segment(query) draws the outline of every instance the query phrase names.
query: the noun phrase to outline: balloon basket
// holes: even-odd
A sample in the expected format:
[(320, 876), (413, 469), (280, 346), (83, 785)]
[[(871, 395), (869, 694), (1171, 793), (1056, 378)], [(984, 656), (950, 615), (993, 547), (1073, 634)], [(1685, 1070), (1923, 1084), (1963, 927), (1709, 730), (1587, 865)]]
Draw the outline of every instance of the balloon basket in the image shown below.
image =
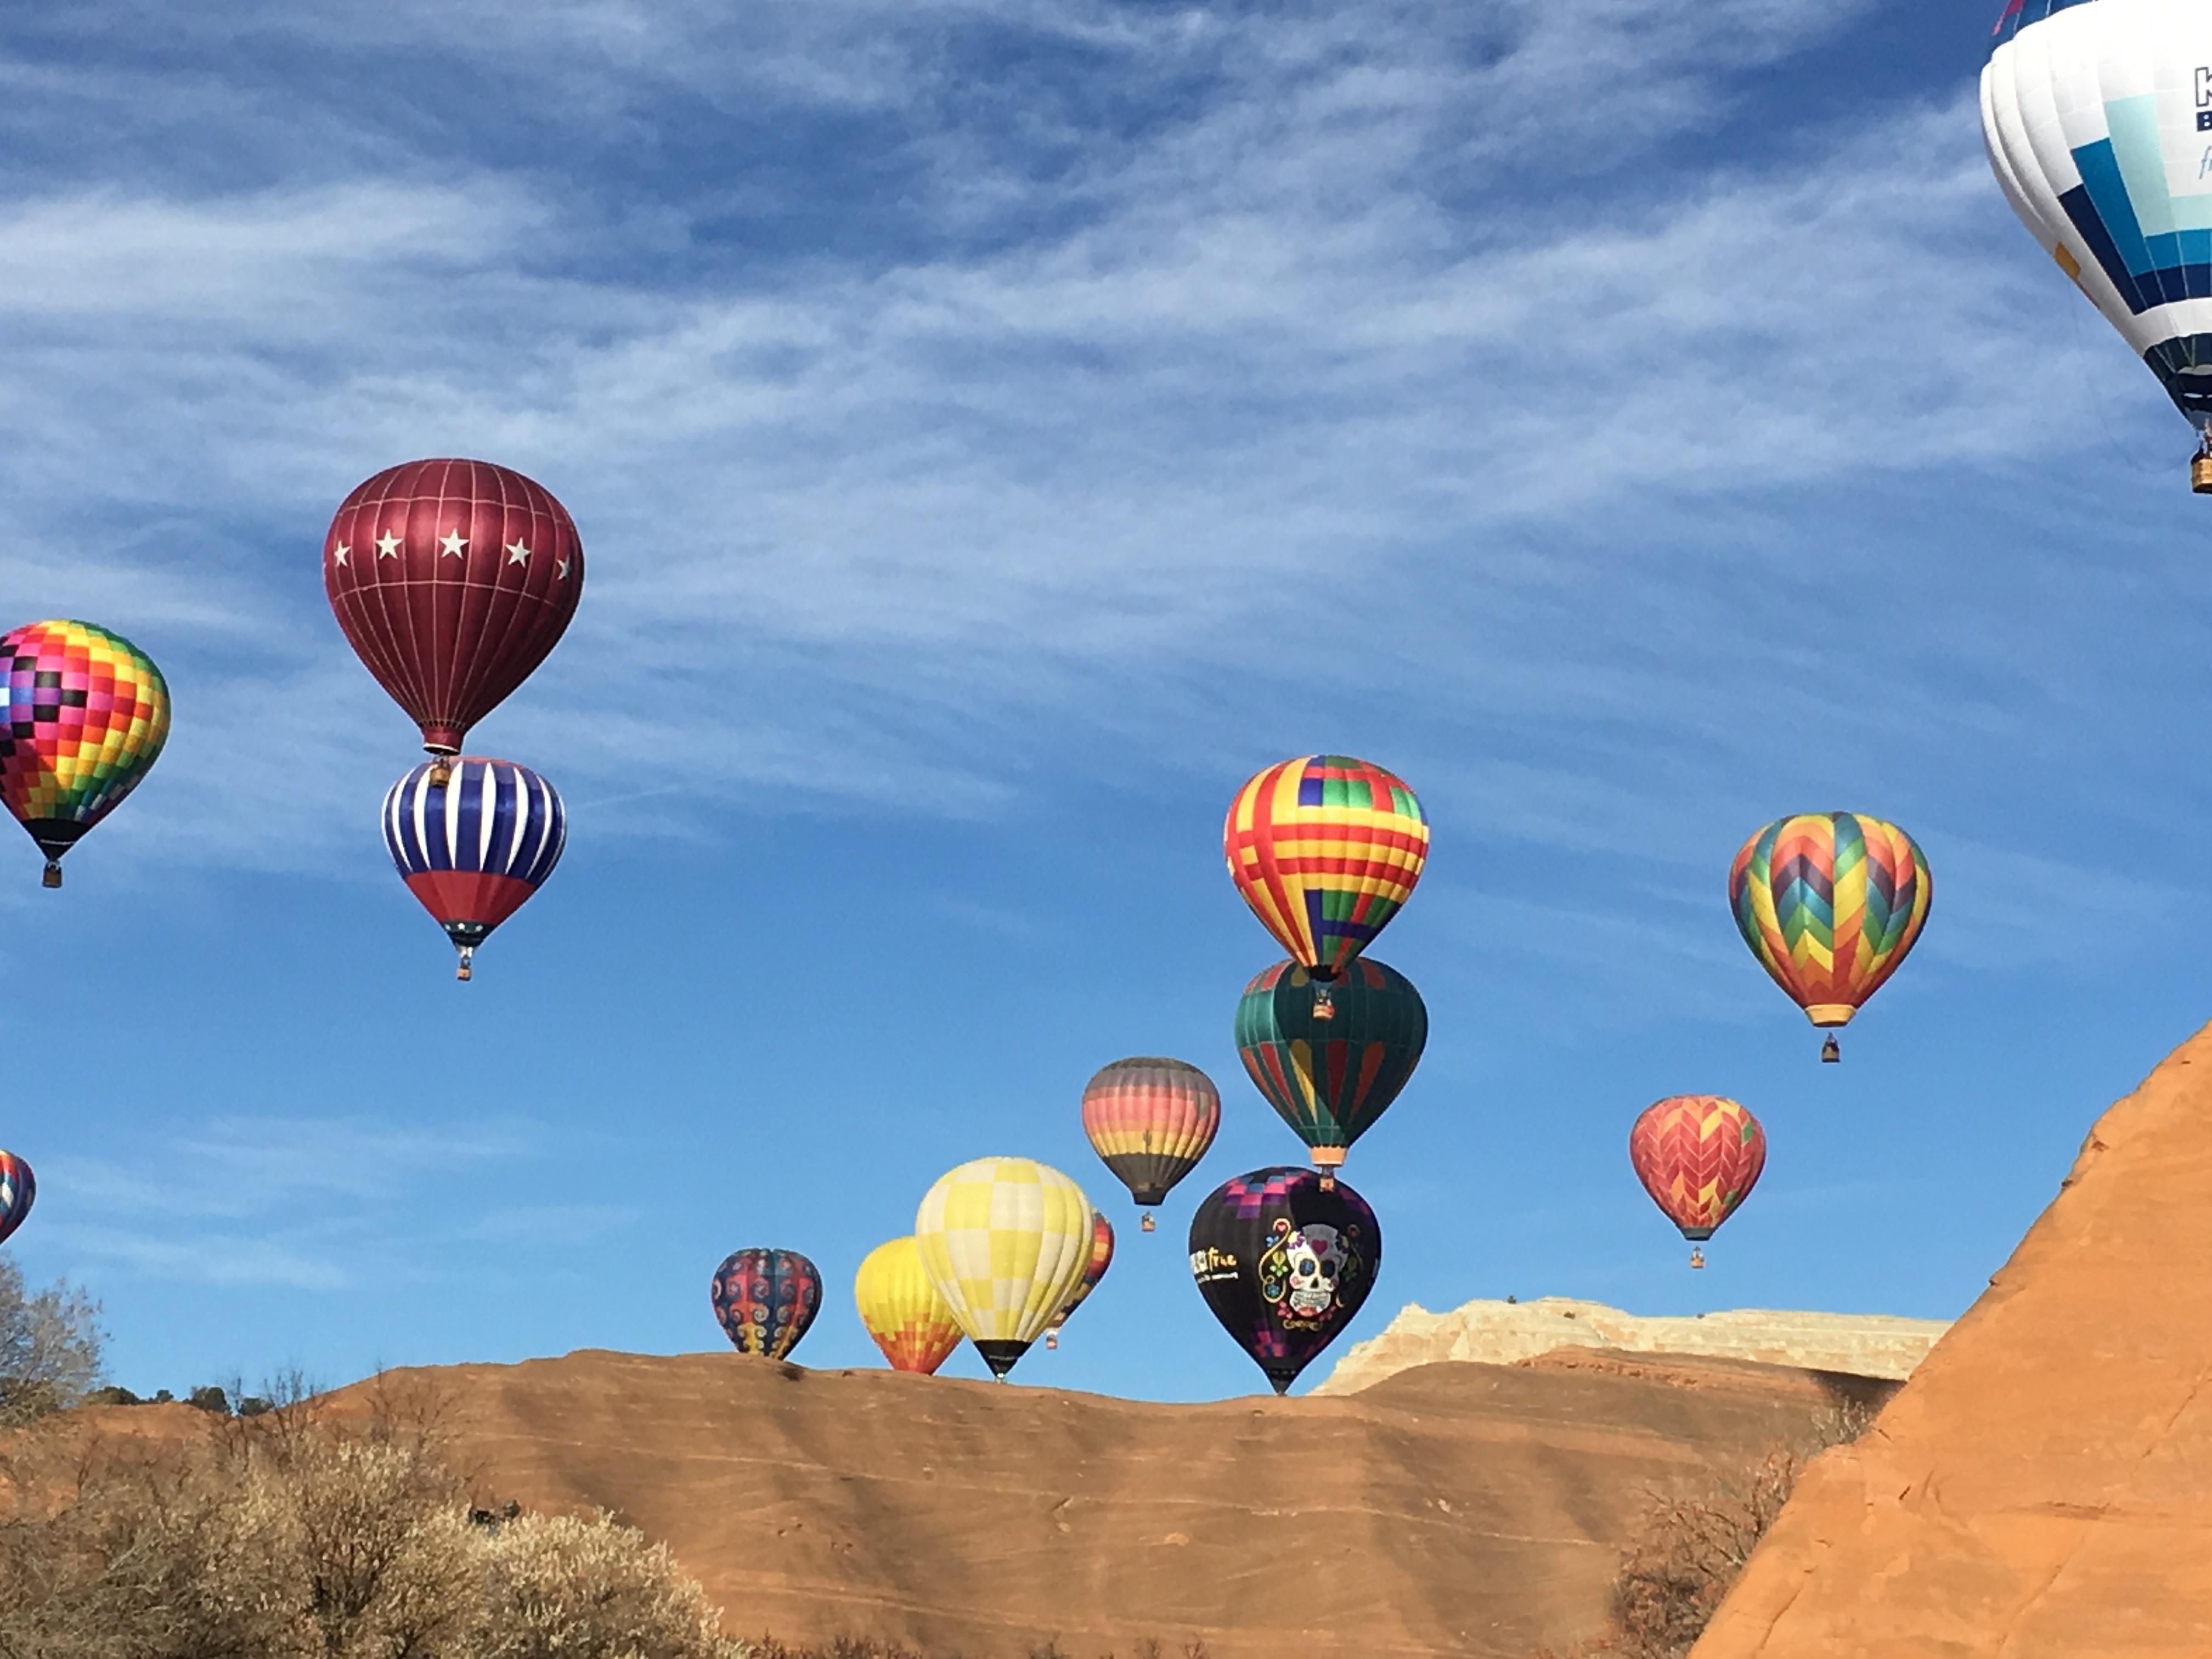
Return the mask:
[(2212, 453), (2201, 452), (2193, 459), (2191, 465), (2191, 484), (2192, 492), (2200, 495), (2212, 495)]
[(1154, 1217), (1147, 1211), (1141, 1217), (1139, 1225), (1140, 1231), (1149, 1233), (1157, 1231)]
[(1345, 1160), (1347, 1149), (1340, 1146), (1322, 1146), (1310, 1149), (1311, 1161), (1320, 1177), (1319, 1187), (1322, 1192), (1334, 1192), (1336, 1187), (1336, 1172)]
[(453, 770), (450, 757), (440, 755), (432, 761), (427, 780), (430, 787), (441, 789), (449, 786)]
[(1838, 1039), (1832, 1034), (1824, 1040), (1820, 1054), (1821, 1062), (1826, 1064), (1840, 1063), (1840, 1049)]
[(1693, 1247), (1689, 1257), (1689, 1265), (1692, 1269), (1703, 1270), (1706, 1265), (1701, 1249)]
[(460, 949), (456, 971), (456, 979), (462, 981), (472, 981), (472, 947), (465, 946)]
[(1045, 1346), (1048, 1350), (1056, 1350), (1060, 1345), (1056, 1333), (1048, 1333), (1045, 1339)]
[(1317, 1021), (1333, 1021), (1335, 1016), (1332, 989), (1326, 984), (1317, 981), (1313, 984), (1312, 1018)]
[(45, 866), (41, 878), (41, 887), (47, 889), (59, 889), (63, 884), (63, 871), (58, 861), (49, 859)]

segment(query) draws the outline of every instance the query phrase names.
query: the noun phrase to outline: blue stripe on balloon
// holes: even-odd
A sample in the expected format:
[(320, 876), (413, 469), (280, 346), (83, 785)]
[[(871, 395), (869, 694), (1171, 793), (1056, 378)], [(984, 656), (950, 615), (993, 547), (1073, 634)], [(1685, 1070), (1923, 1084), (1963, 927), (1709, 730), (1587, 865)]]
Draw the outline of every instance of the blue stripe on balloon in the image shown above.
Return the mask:
[(450, 763), (450, 781), (442, 787), (431, 782), (432, 762), (418, 767), (395, 783), (385, 799), (381, 824), (387, 850), (402, 877), (432, 871), (454, 870), (507, 875), (538, 886), (556, 865), (565, 845), (565, 811), (556, 791), (540, 775), (514, 763), (463, 760)]

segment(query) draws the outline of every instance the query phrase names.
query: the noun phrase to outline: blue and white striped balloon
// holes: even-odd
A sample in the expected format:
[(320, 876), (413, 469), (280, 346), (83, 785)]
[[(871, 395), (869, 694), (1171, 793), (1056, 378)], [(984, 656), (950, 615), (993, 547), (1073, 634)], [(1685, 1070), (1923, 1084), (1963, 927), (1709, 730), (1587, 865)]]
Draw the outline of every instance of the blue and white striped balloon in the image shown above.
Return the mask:
[(552, 785), (526, 767), (502, 760), (466, 757), (419, 764), (394, 785), (383, 803), (382, 826), (387, 849), (404, 883), (447, 932), (460, 954), (459, 979), (471, 978), (473, 949), (533, 893), (556, 865), (565, 843), (565, 811)]

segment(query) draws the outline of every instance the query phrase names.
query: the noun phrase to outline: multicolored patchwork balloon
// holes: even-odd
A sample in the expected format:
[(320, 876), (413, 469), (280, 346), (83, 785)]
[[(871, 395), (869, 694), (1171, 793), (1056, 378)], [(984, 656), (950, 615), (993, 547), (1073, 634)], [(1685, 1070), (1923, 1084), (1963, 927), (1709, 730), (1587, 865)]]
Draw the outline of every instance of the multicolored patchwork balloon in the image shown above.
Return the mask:
[(1092, 1248), (1085, 1271), (1075, 1291), (1050, 1322), (1045, 1339), (1048, 1348), (1058, 1347), (1057, 1333), (1102, 1280), (1112, 1261), (1115, 1243), (1113, 1227), (1102, 1212), (1094, 1212)]
[[(1900, 965), (1923, 931), (1932, 899), (1932, 877), (1927, 860), (1910, 836), (1895, 825), (1866, 815), (1836, 812), (1792, 816), (1769, 824), (1746, 842), (1733, 860), (1729, 878), (1729, 900), (1740, 933), (1762, 966), (1820, 1029), (1841, 1028)], [(1824, 1044), (1822, 1059), (1833, 1061), (1840, 1052), (1832, 1035)]]
[(1255, 1085), (1310, 1149), (1313, 1164), (1326, 1173), (1341, 1165), (1348, 1148), (1379, 1118), (1409, 1080), (1425, 1048), (1428, 1024), (1425, 1005), (1410, 980), (1380, 961), (1361, 956), (1334, 981), (1317, 985), (1307, 969), (1287, 960), (1273, 965), (1248, 984), (1237, 1006), (1234, 1034), (1240, 1055)]
[(916, 1241), (909, 1235), (879, 1245), (863, 1260), (854, 1279), (854, 1301), (865, 1328), (895, 1370), (933, 1375), (963, 1340), (963, 1333), (950, 1308), (924, 1270)]
[(542, 485), (508, 468), (477, 460), (433, 458), (385, 470), (358, 486), (342, 503), (327, 533), (322, 556), (327, 597), (341, 629), (366, 667), (422, 730), (423, 748), (437, 755), (459, 753), (468, 729), (514, 691), (556, 644), (575, 611), (585, 575), (580, 540), (567, 510)]
[(714, 1312), (733, 1346), (741, 1352), (777, 1360), (784, 1359), (804, 1336), (819, 1309), (822, 1290), (820, 1276), (812, 1261), (796, 1251), (754, 1248), (734, 1251), (718, 1267), (711, 1285)]
[[(1220, 1120), (1219, 1093), (1211, 1079), (1199, 1067), (1172, 1058), (1136, 1057), (1115, 1061), (1095, 1073), (1085, 1089), (1081, 1106), (1082, 1122), (1089, 1142), (1112, 1173), (1127, 1185), (1139, 1206), (1156, 1206), (1202, 1158), (1213, 1141)], [(1141, 1231), (1153, 1231), (1153, 1220), (1148, 1212), (1141, 1218)]]
[(29, 1163), (13, 1153), (0, 1150), (0, 1243), (10, 1237), (27, 1219), (35, 1199), (36, 1183)]
[(1023, 1158), (986, 1158), (963, 1164), (939, 1178), (916, 1210), (915, 1235), (925, 1270), (994, 1376), (1002, 1378), (1048, 1327), (1080, 1284), (1095, 1251), (1094, 1208), (1076, 1182), (1056, 1170)]
[(0, 737), (0, 799), (46, 855), (42, 884), (50, 888), (62, 885), (61, 856), (137, 787), (163, 749), (170, 723), (170, 698), (164, 678), (150, 659), (122, 636), (82, 621), (55, 620), (27, 623), (0, 636), (0, 653), (7, 662), (6, 731)]
[[(1692, 1243), (1705, 1242), (1747, 1197), (1764, 1167), (1767, 1144), (1759, 1120), (1736, 1101), (1718, 1096), (1691, 1095), (1662, 1099), (1645, 1109), (1631, 1127), (1628, 1155), (1640, 1181), (1658, 1206)], [(1692, 1250), (1692, 1266), (1703, 1267), (1702, 1252)]]
[(1421, 805), (1404, 781), (1362, 760), (1324, 755), (1293, 758), (1261, 770), (1245, 784), (1231, 806), (1224, 826), (1224, 852), (1231, 876), (1253, 911), (1296, 962), (1325, 979), (1334, 976), (1381, 932), (1414, 890), (1428, 855), (1429, 830)]
[(1277, 1395), (1285, 1394), (1305, 1366), (1341, 1334), (1373, 1289), (1382, 1257), (1381, 1231), (1372, 1210), (1358, 1194), (1340, 1182), (1327, 1187), (1311, 1170), (1275, 1167), (1235, 1177), (1200, 1203), (1189, 1231), (1190, 1265), (1198, 1288), (1224, 1329), (1262, 1369)]
[(473, 951), (536, 891), (557, 863), (565, 843), (565, 812), (558, 794), (546, 780), (520, 764), (483, 757), (426, 762), (404, 775), (386, 794), (381, 814), (386, 848), (407, 887), (445, 930), (459, 952), (458, 979), (471, 979)]

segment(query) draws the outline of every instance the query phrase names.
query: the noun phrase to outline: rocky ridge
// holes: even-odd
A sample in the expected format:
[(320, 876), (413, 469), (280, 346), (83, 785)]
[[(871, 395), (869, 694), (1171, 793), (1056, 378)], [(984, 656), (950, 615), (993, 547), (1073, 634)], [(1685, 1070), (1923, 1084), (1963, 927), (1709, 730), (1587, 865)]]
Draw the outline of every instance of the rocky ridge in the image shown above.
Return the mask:
[(1906, 1378), (1950, 1327), (1944, 1322), (1888, 1316), (1741, 1309), (1685, 1316), (1639, 1316), (1591, 1301), (1547, 1297), (1528, 1302), (1475, 1300), (1441, 1315), (1409, 1304), (1376, 1337), (1354, 1344), (1312, 1394), (1328, 1396), (1356, 1393), (1402, 1370), (1437, 1363), (1516, 1364), (1569, 1346), (1704, 1356), (1895, 1380)]

